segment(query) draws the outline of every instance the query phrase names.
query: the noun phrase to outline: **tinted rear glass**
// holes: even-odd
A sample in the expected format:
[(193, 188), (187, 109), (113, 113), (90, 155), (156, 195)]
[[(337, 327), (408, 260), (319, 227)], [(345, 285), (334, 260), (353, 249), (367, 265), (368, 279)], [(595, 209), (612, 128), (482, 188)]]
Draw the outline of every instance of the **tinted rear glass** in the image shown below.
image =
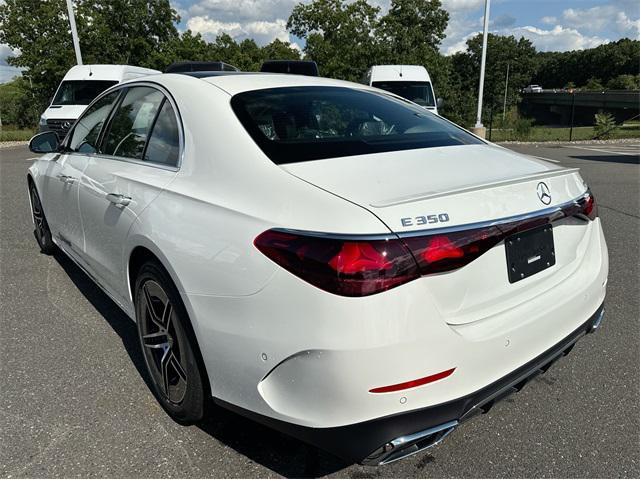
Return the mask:
[(396, 81), (385, 81), (383, 82), (373, 82), (372, 86), (388, 91), (407, 99), (422, 106), (435, 106), (435, 101), (433, 95), (433, 91), (430, 82), (418, 82)]
[(244, 127), (269, 158), (277, 164), (281, 164), (338, 157), (404, 150), (470, 144), (482, 144), (482, 142), (462, 129), (417, 106), (382, 93), (339, 87), (288, 87), (245, 92), (234, 96), (231, 101), (231, 105)]
[(113, 81), (87, 80), (80, 80), (78, 81), (63, 81), (60, 86), (56, 94), (52, 103), (54, 105), (88, 105), (101, 93), (119, 82)]

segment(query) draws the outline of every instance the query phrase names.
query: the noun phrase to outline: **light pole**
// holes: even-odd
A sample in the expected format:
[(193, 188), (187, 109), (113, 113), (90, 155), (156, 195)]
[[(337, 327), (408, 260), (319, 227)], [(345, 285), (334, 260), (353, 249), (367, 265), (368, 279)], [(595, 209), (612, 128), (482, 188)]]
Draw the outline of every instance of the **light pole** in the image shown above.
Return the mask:
[(503, 109), (503, 122), (504, 122), (506, 114), (507, 93), (508, 91), (509, 71), (510, 64), (508, 62), (507, 65), (506, 75), (505, 86), (504, 98)]
[(483, 43), (481, 60), (481, 64), (478, 99), (477, 116), (475, 127), (480, 136), (484, 136), (484, 131), (482, 123), (482, 109), (483, 95), (485, 71), (486, 57), (487, 43), (488, 29), (490, 6), (490, 0), (485, 0), (483, 36)]
[(76, 27), (75, 18), (73, 10), (72, 0), (66, 0), (68, 12), (70, 26), (75, 53), (76, 59), (78, 66), (83, 64), (77, 31)]

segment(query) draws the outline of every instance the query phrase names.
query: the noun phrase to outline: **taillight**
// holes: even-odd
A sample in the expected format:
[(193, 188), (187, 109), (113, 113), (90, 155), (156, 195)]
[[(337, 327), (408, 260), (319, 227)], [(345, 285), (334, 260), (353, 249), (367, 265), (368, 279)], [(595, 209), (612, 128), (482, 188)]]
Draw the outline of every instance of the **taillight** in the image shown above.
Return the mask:
[(464, 266), (474, 260), (500, 242), (503, 237), (502, 232), (496, 227), (491, 226), (483, 228), (472, 229), (449, 233), (404, 237), (403, 240), (418, 262), (420, 273), (424, 275), (450, 271)]
[(255, 246), (264, 254), (276, 263), (300, 278), (326, 291), (343, 296), (364, 296), (382, 292), (410, 281), (419, 277), (418, 268), (414, 259), (401, 240), (391, 236), (387, 238), (368, 240), (322, 236), (278, 230), (268, 230), (258, 236), (254, 241)]
[(573, 216), (582, 216), (593, 220), (598, 216), (594, 196), (588, 190), (585, 195), (551, 212), (545, 212), (537, 216), (528, 215), (505, 222), (455, 231), (445, 229), (398, 236), (391, 235), (370, 239), (355, 237), (343, 237), (275, 229), (266, 231), (254, 240), (255, 247), (276, 263), (300, 278), (326, 291), (343, 296), (366, 296), (384, 291), (416, 279), (421, 276), (452, 271), (467, 265), (508, 237), (513, 234)]
[(581, 205), (582, 209), (582, 213), (586, 216), (591, 220), (595, 220), (598, 215), (597, 210), (597, 205), (594, 197), (590, 190), (588, 190), (585, 196)]

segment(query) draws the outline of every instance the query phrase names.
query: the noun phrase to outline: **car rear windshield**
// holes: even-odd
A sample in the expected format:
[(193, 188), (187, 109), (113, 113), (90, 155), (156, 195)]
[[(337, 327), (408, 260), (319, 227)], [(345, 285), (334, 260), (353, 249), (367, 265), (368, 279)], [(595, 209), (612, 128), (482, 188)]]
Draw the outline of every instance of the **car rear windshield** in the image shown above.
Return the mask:
[(115, 81), (89, 80), (72, 80), (68, 81), (63, 81), (58, 90), (51, 105), (87, 105), (93, 101), (97, 96), (108, 88), (118, 83)]
[(435, 106), (435, 101), (433, 95), (433, 91), (430, 82), (386, 81), (382, 81), (380, 82), (373, 82), (372, 86), (391, 92), (422, 106), (426, 106), (431, 107)]
[(445, 120), (415, 105), (387, 94), (344, 87), (313, 87), (306, 86), (269, 89), (245, 92), (234, 96), (231, 101), (231, 105), (242, 124), (257, 144), (274, 163), (281, 164), (348, 156), (413, 149), (471, 144), (483, 144), (480, 140)]

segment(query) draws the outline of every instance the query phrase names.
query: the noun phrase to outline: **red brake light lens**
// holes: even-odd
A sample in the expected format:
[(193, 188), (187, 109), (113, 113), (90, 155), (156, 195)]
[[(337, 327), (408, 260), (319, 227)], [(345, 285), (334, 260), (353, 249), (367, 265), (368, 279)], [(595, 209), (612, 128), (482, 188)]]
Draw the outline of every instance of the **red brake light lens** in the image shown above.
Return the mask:
[(591, 220), (595, 220), (598, 215), (597, 209), (597, 205), (594, 197), (590, 190), (588, 190), (586, 195), (581, 205), (582, 207), (582, 213), (586, 216)]
[(255, 246), (269, 258), (296, 276), (326, 291), (343, 296), (366, 296), (384, 291), (418, 278), (419, 274), (416, 262), (401, 240), (393, 237), (369, 240), (326, 237), (279, 230), (268, 230), (258, 236), (254, 241)]
[(471, 262), (500, 242), (503, 238), (501, 231), (496, 227), (489, 227), (485, 228), (472, 229), (456, 232), (424, 236), (406, 237), (402, 239), (412, 252), (418, 263), (421, 275), (425, 275), (454, 270), (464, 266)]

